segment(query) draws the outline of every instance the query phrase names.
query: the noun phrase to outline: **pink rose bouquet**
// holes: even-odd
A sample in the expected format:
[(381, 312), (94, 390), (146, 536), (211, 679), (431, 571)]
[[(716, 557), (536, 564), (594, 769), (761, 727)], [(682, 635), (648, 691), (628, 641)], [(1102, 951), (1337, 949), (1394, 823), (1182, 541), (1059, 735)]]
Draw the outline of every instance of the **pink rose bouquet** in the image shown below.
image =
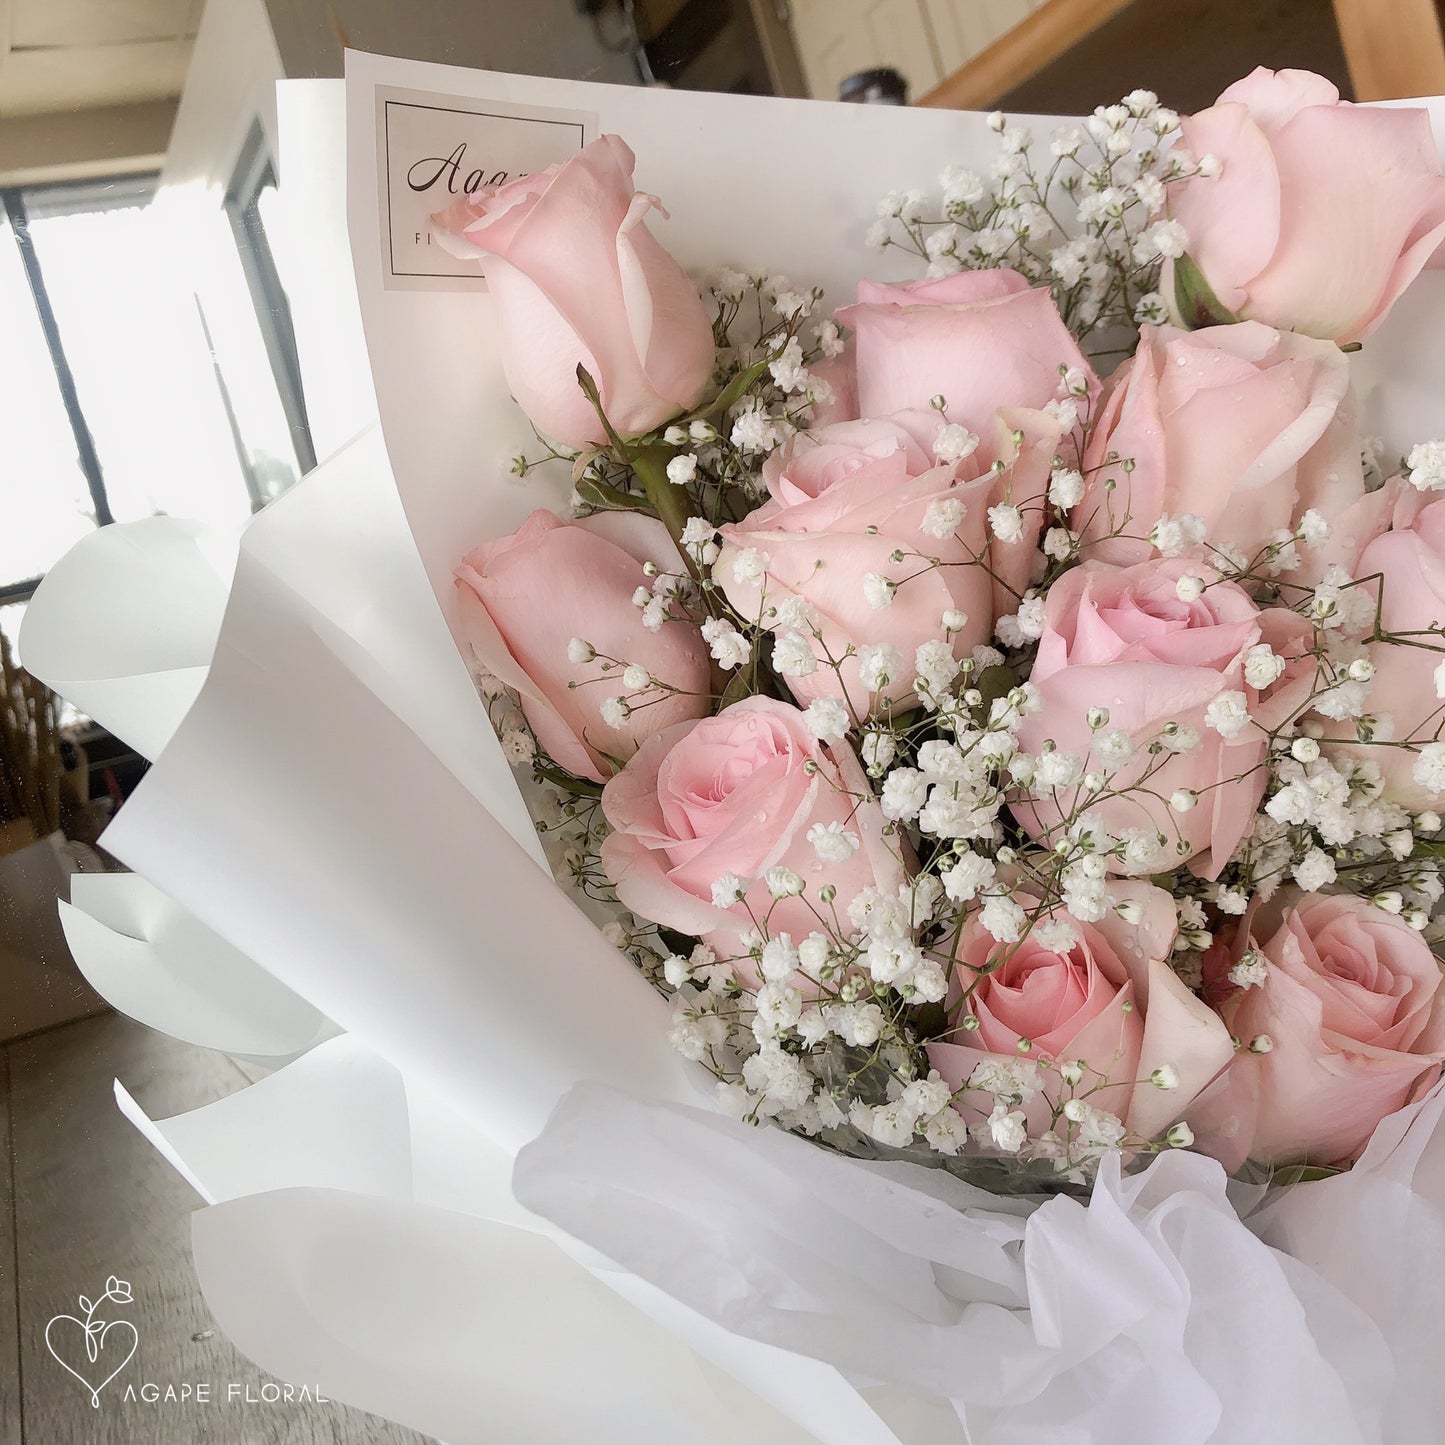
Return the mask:
[[(483, 99), (485, 135), (561, 145), (571, 107), (637, 130), (638, 156), (609, 134), (549, 169), (487, 187), (470, 121), (443, 171), (462, 194), (433, 227), (486, 281), (460, 298), (382, 289), (376, 225), (353, 235), (382, 420), (247, 530), (214, 651), (203, 629), (220, 596), (207, 539), (170, 518), (105, 528), (27, 604), (26, 656), (117, 730), (173, 737), (105, 839), (134, 874), (76, 878), (66, 937), (123, 1009), (285, 1064), (251, 1093), (146, 1128), (211, 1199), (195, 1238), (217, 1318), (264, 1367), (452, 1441), (520, 1440), (817, 1441), (821, 1445), (1434, 1445), (1445, 1417), (1445, 1321), (1433, 1262), (1445, 1247), (1445, 442), (1435, 257), (1445, 231), (1445, 181), (1425, 111), (1346, 105), (1320, 76), (1260, 71), (1182, 120), (1145, 90), (1060, 124), (461, 74), (351, 60), (353, 220), (417, 134), (380, 103), (403, 75)], [(197, 626), (135, 641), (104, 603), (194, 585), (205, 574)], [(864, 175), (897, 184), (847, 239), (830, 230)], [(246, 1199), (244, 1145), (279, 1140)], [(113, 676), (127, 647), (149, 676)]]
[(1388, 481), (1359, 437), (1350, 343), (1372, 328), (1445, 235), (1445, 190), (1421, 114), (1349, 108), (1317, 77), (1259, 73), (1183, 124), (1143, 91), (1054, 136), (1047, 168), (1005, 121), (994, 179), (950, 170), (936, 207), (912, 192), (885, 198), (872, 242), (916, 253), (926, 277), (858, 283), (856, 300), (829, 316), (820, 289), (753, 272), (721, 271), (699, 296), (646, 232), (625, 146), (606, 137), (560, 168), (467, 198), (438, 222), (483, 254), (515, 396), (552, 445), (531, 468), (570, 466), (574, 516), (533, 515), (516, 534), (474, 547), (457, 571), (465, 633), (509, 755), (542, 786), (533, 804), (568, 881), (612, 915), (607, 934), (672, 1002), (676, 1047), (713, 1073), (722, 1106), (854, 1153), (903, 1152), (1008, 1191), (1086, 1187), (1108, 1157), (1138, 1168), (1159, 1151), (1195, 1149), (1266, 1181), (1285, 1166), (1346, 1167), (1382, 1120), (1430, 1088), (1445, 1054), (1436, 951), (1445, 783), (1445, 502), (1445, 442), (1422, 441)]

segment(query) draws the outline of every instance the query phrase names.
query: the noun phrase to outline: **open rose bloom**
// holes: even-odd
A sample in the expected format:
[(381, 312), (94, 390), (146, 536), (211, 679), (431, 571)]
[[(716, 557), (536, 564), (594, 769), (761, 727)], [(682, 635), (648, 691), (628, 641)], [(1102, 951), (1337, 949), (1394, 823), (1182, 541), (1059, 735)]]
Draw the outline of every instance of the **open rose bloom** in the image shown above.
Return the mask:
[[(1347, 106), (1319, 77), (1259, 72), (1182, 121), (1141, 90), (1075, 124), (829, 107), (447, 71), (352, 57), (351, 245), (381, 419), (246, 530), (228, 599), (220, 543), (171, 517), (102, 531), (57, 565), (26, 613), (25, 658), (86, 711), (160, 755), (105, 842), (134, 873), (79, 880), (63, 917), (80, 964), (122, 1009), (186, 1039), (277, 1065), (265, 1081), (197, 1115), (142, 1125), (207, 1196), (195, 1224), (196, 1265), (218, 1321), (261, 1365), (449, 1441), (814, 1441), (826, 1445), (1435, 1445), (1445, 1413), (1445, 1311), (1433, 1262), (1445, 1255), (1445, 499), (1445, 322), (1434, 280), (1445, 206), (1431, 110)], [(385, 193), (377, 106), (396, 89), (430, 90), (534, 136), (508, 176), (424, 198)], [(448, 257), (423, 289), (389, 267), (413, 230), (410, 203)], [(298, 307), (308, 385), (324, 384), (331, 332)], [(322, 182), (298, 162), (285, 176), (297, 212)], [(294, 290), (318, 297), (336, 259)]]

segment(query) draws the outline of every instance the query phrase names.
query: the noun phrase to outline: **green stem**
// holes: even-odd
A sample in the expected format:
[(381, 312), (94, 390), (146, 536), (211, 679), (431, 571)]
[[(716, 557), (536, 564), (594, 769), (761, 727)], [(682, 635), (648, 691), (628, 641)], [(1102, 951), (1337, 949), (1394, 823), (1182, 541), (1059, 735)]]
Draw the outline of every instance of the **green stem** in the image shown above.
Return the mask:
[(698, 514), (688, 489), (671, 483), (667, 474), (667, 464), (678, 452), (665, 444), (641, 447), (629, 448), (626, 454), (650, 504), (666, 527), (690, 574), (696, 579), (698, 575), (695, 561), (682, 543), (682, 533), (689, 519)]

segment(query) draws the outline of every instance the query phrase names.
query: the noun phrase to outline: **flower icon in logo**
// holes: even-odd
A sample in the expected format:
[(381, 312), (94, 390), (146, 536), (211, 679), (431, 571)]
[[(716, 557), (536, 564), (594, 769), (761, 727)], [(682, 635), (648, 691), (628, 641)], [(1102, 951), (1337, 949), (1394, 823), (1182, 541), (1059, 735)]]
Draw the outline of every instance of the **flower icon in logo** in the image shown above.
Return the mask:
[[(105, 1292), (94, 1303), (83, 1293), (77, 1300), (80, 1315), (58, 1314), (47, 1323), (44, 1336), (47, 1349), (64, 1370), (78, 1381), (90, 1396), (92, 1408), (99, 1408), (99, 1394), (120, 1372), (134, 1355), (138, 1346), (138, 1331), (131, 1321), (124, 1319), (105, 1319), (97, 1313), (108, 1302), (121, 1305), (133, 1303), (131, 1284), (113, 1275), (107, 1278)], [(108, 1373), (95, 1380), (108, 1367)]]

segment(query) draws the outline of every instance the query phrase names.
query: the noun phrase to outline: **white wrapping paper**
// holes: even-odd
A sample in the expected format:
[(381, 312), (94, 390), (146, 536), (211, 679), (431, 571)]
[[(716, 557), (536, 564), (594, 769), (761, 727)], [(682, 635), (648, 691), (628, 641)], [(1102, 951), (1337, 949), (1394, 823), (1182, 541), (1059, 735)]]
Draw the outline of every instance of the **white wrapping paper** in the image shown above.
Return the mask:
[(348, 1401), (457, 1445), (682, 1442), (692, 1445), (806, 1445), (809, 1437), (708, 1371), (685, 1347), (579, 1268), (549, 1239), (469, 1216), (352, 1192), (303, 1189), (242, 1198), (196, 1215), (193, 1250), (198, 1274), (219, 1324), (238, 1347), (265, 1368), (318, 1382), (325, 1393), (345, 1381)]
[(22, 633), (22, 659), (27, 668), (147, 758), (157, 757), (192, 703), (204, 679), (224, 609), (235, 558), (235, 538), (212, 527), (182, 519), (159, 517), (97, 531), (59, 561), (48, 574), (45, 605), (26, 613)]
[(136, 874), (106, 873), (74, 876), (70, 882), (71, 901), (60, 905), (61, 920), (70, 952), (89, 983), (115, 1007), (150, 1026), (182, 1040), (271, 1064), (305, 1052), (335, 1030), (313, 1005), (290, 990)]

